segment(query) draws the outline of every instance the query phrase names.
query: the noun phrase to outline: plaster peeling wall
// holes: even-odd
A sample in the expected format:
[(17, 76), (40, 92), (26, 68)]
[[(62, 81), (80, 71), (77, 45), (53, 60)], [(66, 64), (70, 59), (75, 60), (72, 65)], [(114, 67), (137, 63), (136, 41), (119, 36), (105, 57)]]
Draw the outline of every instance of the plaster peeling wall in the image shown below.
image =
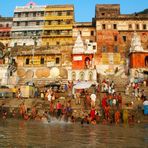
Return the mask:
[(7, 66), (1, 66), (0, 69), (0, 84), (2, 85), (6, 85), (8, 81), (7, 72)]
[[(98, 65), (96, 66), (97, 72), (98, 73), (102, 75), (108, 75), (121, 76), (125, 75), (125, 67), (122, 65)], [(115, 72), (117, 67), (118, 67), (118, 72)]]

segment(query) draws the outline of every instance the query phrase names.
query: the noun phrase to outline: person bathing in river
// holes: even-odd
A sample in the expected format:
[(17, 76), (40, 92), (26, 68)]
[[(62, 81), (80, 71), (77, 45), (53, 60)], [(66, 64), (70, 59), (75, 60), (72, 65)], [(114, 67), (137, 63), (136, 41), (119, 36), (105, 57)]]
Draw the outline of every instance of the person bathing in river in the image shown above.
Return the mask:
[(57, 118), (59, 118), (61, 114), (62, 109), (62, 105), (59, 100), (56, 105), (57, 114)]
[(93, 107), (90, 112), (90, 117), (92, 121), (95, 117), (95, 112), (96, 112), (94, 107)]
[(115, 117), (115, 123), (118, 124), (119, 124), (120, 120), (120, 115), (121, 117), (119, 110), (116, 111), (114, 117), (115, 115), (114, 119)]

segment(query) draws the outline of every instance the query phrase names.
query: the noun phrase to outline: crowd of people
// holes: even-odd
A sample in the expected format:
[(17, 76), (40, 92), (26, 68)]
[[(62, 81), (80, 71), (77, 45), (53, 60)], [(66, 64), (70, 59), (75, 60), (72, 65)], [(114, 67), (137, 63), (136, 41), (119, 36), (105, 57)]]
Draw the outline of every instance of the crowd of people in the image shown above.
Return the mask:
[[(80, 90), (76, 92), (75, 93), (73, 97), (71, 97), (72, 93), (73, 83), (68, 82), (68, 84), (64, 86), (65, 93), (67, 94), (66, 98), (62, 96), (58, 96), (58, 93), (56, 92), (51, 88), (47, 89), (43, 95), (42, 93), (40, 98), (46, 100), (44, 101), (48, 102), (48, 106), (46, 109), (41, 105), (40, 109), (37, 105), (32, 106), (31, 108), (27, 108), (24, 102), (23, 102), (19, 105), (17, 109), (14, 109), (10, 111), (6, 110), (2, 105), (1, 110), (1, 115), (3, 119), (5, 119), (9, 116), (13, 117), (14, 118), (21, 118), (25, 120), (45, 121), (50, 122), (54, 118), (55, 118), (60, 121), (71, 122), (73, 123), (79, 121), (82, 125), (87, 124), (92, 124), (94, 125), (98, 123), (107, 124), (115, 123), (116, 124), (123, 123), (121, 122), (128, 123), (134, 123), (135, 121), (135, 115), (130, 113), (127, 109), (123, 110), (122, 108), (123, 104), (123, 99), (121, 93), (116, 91), (116, 84), (108, 79), (104, 79), (101, 83), (95, 86), (93, 92), (89, 92), (88, 90)], [(144, 90), (140, 90), (140, 84), (138, 83), (129, 83), (125, 89), (125, 95), (130, 95), (129, 87), (133, 88), (132, 94), (134, 90), (134, 96), (136, 97), (140, 97), (140, 99), (146, 98), (146, 95), (144, 94)], [(74, 107), (78, 105), (79, 105), (79, 110)], [(18, 99), (22, 99), (19, 96)], [(19, 88), (19, 93), (21, 93)], [(75, 101), (75, 106), (74, 104)]]

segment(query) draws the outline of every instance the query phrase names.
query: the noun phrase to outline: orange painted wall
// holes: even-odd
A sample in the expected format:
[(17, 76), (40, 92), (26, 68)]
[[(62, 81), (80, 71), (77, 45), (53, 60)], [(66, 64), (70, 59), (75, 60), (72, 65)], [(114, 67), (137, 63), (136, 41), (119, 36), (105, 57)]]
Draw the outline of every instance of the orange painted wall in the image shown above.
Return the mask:
[[(94, 56), (90, 54), (90, 55), (79, 54), (75, 54), (73, 55), (72, 56), (72, 69), (85, 69), (85, 58), (88, 57), (89, 57), (91, 61), (93, 57)], [(78, 57), (76, 56), (81, 56), (82, 58), (82, 60), (80, 61), (74, 61), (74, 57)]]
[(148, 56), (148, 53), (144, 53), (140, 52), (142, 53), (138, 52), (140, 53), (131, 53), (130, 56), (130, 68), (146, 68), (145, 63), (145, 57)]

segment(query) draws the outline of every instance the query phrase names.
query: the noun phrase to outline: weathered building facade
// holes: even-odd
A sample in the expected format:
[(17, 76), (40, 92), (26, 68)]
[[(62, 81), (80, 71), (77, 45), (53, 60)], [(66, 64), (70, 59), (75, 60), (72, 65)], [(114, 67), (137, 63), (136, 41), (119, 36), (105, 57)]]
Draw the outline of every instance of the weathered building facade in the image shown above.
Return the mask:
[(10, 39), (11, 30), (12, 22), (12, 18), (10, 17), (0, 17), (0, 42), (3, 43), (5, 47), (9, 47), (9, 43), (11, 38)]
[(126, 65), (127, 52), (129, 51), (132, 36), (135, 31), (138, 33), (142, 41), (142, 45), (144, 49), (147, 49), (148, 43), (148, 16), (146, 15), (142, 15), (132, 14), (130, 15), (120, 14), (120, 5), (116, 4), (114, 5), (96, 5), (96, 14), (94, 19), (96, 24), (96, 39), (98, 51), (97, 53), (98, 55), (98, 72), (104, 74), (115, 74), (116, 71), (122, 71), (124, 72), (124, 65)]
[(11, 38), (12, 36), (11, 43), (11, 47), (18, 46), (27, 46), (37, 44), (35, 45), (40, 46), (41, 44), (42, 35), (43, 31), (44, 19), (44, 14), (45, 6), (39, 6), (32, 2), (31, 2), (24, 6), (17, 6), (14, 11), (13, 24), (11, 32)]
[[(135, 69), (143, 68), (143, 70), (147, 68), (147, 59), (148, 39), (148, 15), (142, 14), (120, 14), (120, 5), (116, 4), (111, 5), (107, 4), (102, 5), (98, 4), (96, 5), (95, 16), (92, 20), (92, 22), (75, 22), (74, 15), (74, 5), (53, 5), (39, 6), (32, 2), (31, 2), (24, 6), (20, 6), (15, 8), (12, 28), (6, 25), (8, 29), (0, 27), (0, 41), (4, 43), (5, 46), (9, 46), (9, 40), (10, 42), (12, 57), (12, 61), (17, 62), (17, 71), (11, 72), (10, 79), (11, 83), (14, 79), (16, 83), (22, 84), (29, 80), (29, 81), (33, 80), (37, 84), (48, 81), (56, 80), (73, 81), (83, 80), (92, 81), (97, 81), (97, 74), (106, 75), (124, 76), (130, 72), (133, 78)], [(143, 47), (143, 51), (134, 52), (130, 52), (134, 32), (136, 32), (140, 39), (140, 44), (139, 48)], [(141, 61), (137, 63), (138, 57), (141, 57)], [(9, 34), (11, 28), (11, 41)]]
[(148, 50), (144, 50), (144, 49), (141, 44), (141, 40), (139, 35), (136, 34), (138, 33), (134, 33), (133, 37), (132, 38), (131, 45), (129, 53), (129, 64), (130, 78), (132, 79), (137, 78), (141, 78), (143, 79), (148, 78)]
[(44, 14), (44, 24), (42, 40), (43, 40), (42, 44), (43, 46), (58, 45), (66, 45), (71, 44), (73, 43), (72, 38), (72, 32), (74, 21), (74, 6), (72, 5), (49, 5), (47, 6), (46, 6)]

